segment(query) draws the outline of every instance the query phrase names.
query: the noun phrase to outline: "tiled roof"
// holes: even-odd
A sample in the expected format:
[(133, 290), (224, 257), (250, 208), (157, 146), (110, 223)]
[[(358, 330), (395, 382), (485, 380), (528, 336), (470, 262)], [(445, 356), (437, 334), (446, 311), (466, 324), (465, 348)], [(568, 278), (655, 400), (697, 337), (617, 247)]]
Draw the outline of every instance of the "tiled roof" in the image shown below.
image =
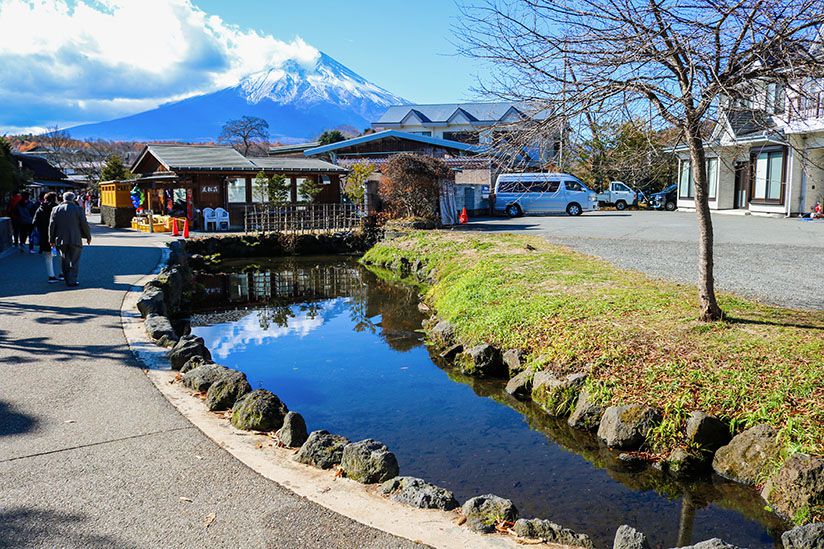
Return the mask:
[(757, 135), (762, 135), (772, 130), (775, 126), (770, 115), (760, 111), (745, 109), (726, 110), (725, 114), (731, 130), (736, 138), (742, 138)]
[(345, 169), (319, 159), (300, 157), (245, 157), (233, 148), (226, 146), (182, 145), (161, 145), (149, 144), (132, 167), (133, 169), (147, 153), (152, 155), (171, 171), (228, 171), (255, 172), (261, 170), (280, 172), (345, 172)]
[(316, 147), (321, 145), (319, 141), (302, 143), (269, 147), (269, 154), (273, 155), (277, 155), (296, 152), (302, 152), (307, 149)]
[(283, 172), (326, 172), (343, 173), (348, 171), (344, 168), (316, 158), (294, 157), (255, 157), (249, 159), (253, 164), (262, 169)]
[(400, 139), (418, 142), (455, 150), (470, 152), (481, 152), (482, 148), (476, 145), (470, 145), (465, 143), (426, 136), (395, 130), (387, 130), (378, 132), (306, 150), (303, 154), (310, 156), (326, 153), (368, 142), (390, 138)]
[(54, 166), (44, 157), (27, 153), (12, 153), (15, 160), (22, 164), (22, 168), (31, 172), (34, 179), (44, 181), (62, 181), (68, 178), (61, 170)]
[(406, 116), (413, 112), (426, 123), (445, 123), (459, 110), (463, 111), (472, 122), (479, 122), (487, 124), (492, 124), (501, 120), (513, 108), (520, 113), (535, 119), (547, 118), (545, 113), (535, 113), (533, 108), (527, 105), (510, 102), (476, 102), (470, 103), (432, 104), (426, 105), (404, 105), (392, 106), (372, 125), (378, 127), (384, 124), (400, 124)]
[[(489, 157), (458, 157), (456, 158), (445, 158), (441, 159), (452, 169), (491, 169), (495, 160)], [(366, 157), (360, 158), (354, 157), (352, 158), (344, 158), (337, 160), (340, 165), (349, 168), (358, 163), (369, 163), (379, 169), (390, 160), (387, 158), (372, 158)]]
[(163, 164), (172, 170), (192, 169), (197, 170), (223, 170), (254, 169), (255, 165), (248, 159), (230, 146), (180, 145), (151, 144), (146, 146), (146, 151), (149, 152)]

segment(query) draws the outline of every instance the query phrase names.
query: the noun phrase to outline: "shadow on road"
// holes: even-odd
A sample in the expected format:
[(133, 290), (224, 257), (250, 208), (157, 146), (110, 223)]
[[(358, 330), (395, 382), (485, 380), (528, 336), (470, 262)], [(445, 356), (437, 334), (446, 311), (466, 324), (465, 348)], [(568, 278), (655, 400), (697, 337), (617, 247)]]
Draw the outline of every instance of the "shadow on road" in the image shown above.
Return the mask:
[(92, 517), (86, 514), (61, 512), (32, 508), (18, 507), (0, 511), (0, 547), (47, 546), (105, 548), (117, 547), (126, 548), (135, 546), (111, 536), (82, 533), (83, 523), (88, 523), (91, 528)]
[[(12, 298), (16, 296), (56, 294), (88, 288), (97, 288), (126, 292), (132, 287), (127, 283), (115, 282), (115, 278), (146, 274), (152, 270), (160, 257), (161, 249), (147, 240), (146, 246), (116, 246), (95, 244), (93, 240), (92, 246), (84, 246), (80, 263), (79, 288), (67, 288), (64, 283), (49, 284), (47, 280), (43, 256), (26, 254), (14, 255), (0, 260), (3, 274), (0, 280), (0, 298)], [(134, 237), (134, 235), (122, 234), (115, 232), (106, 239), (117, 237)], [(55, 269), (59, 269), (59, 259), (54, 259)]]
[(78, 339), (78, 344), (70, 346), (50, 343), (49, 336), (20, 338), (14, 339), (9, 337), (8, 331), (0, 330), (0, 355), (5, 355), (0, 359), (0, 363), (20, 364), (47, 361), (81, 361), (85, 359), (112, 359), (124, 364), (134, 364), (133, 357), (127, 346), (107, 344), (95, 345), (84, 344), (82, 338)]
[[(39, 421), (35, 418), (17, 411), (8, 403), (0, 400), (0, 437), (22, 434), (36, 429)], [(2, 514), (0, 514), (0, 525), (3, 524)]]

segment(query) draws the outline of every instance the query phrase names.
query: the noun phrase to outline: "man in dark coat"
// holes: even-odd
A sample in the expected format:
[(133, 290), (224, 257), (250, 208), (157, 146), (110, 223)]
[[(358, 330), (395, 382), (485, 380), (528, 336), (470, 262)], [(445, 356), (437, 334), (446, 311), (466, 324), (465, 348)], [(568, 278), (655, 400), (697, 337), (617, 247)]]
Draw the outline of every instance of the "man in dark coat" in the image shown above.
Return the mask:
[(91, 241), (91, 232), (84, 211), (75, 201), (76, 197), (71, 191), (63, 194), (64, 202), (55, 207), (52, 211), (49, 227), (49, 241), (57, 247), (61, 255), (62, 270), (67, 286), (78, 286), (77, 280), (80, 257), (84, 238), (89, 245)]
[[(57, 204), (57, 195), (53, 192), (49, 192), (44, 195), (43, 200), (35, 213), (33, 223), (38, 232), (40, 239), (39, 246), (41, 255), (44, 254), (47, 273), (49, 283), (57, 283), (59, 278), (55, 276), (52, 253), (52, 244), (49, 239), (49, 226), (51, 218), (51, 213)], [(60, 278), (64, 278), (61, 273)]]

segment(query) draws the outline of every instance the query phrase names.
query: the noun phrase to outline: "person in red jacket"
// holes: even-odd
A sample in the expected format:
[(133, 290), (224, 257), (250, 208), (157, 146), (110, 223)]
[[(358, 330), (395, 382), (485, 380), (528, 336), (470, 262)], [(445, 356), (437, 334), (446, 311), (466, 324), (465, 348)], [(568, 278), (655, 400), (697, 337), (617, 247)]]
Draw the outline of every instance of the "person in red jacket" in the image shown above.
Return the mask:
[(12, 226), (12, 242), (15, 247), (19, 246), (19, 226), (17, 214), (17, 207), (22, 199), (22, 195), (19, 193), (15, 193), (12, 197), (8, 205), (7, 214), (10, 217)]

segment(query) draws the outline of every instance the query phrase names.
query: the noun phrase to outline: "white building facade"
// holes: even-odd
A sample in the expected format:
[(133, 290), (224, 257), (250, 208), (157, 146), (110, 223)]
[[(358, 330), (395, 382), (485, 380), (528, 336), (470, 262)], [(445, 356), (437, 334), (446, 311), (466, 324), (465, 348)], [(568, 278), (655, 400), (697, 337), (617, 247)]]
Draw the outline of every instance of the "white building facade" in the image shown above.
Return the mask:
[[(786, 91), (774, 83), (754, 83), (747, 100), (729, 104), (723, 100), (718, 122), (706, 143), (710, 209), (717, 210), (735, 209), (750, 213), (789, 216), (812, 211), (817, 203), (824, 202), (824, 82), (809, 82), (797, 87), (803, 92)], [(676, 149), (678, 157), (678, 209), (695, 209), (694, 188), (688, 151), (683, 146)]]

